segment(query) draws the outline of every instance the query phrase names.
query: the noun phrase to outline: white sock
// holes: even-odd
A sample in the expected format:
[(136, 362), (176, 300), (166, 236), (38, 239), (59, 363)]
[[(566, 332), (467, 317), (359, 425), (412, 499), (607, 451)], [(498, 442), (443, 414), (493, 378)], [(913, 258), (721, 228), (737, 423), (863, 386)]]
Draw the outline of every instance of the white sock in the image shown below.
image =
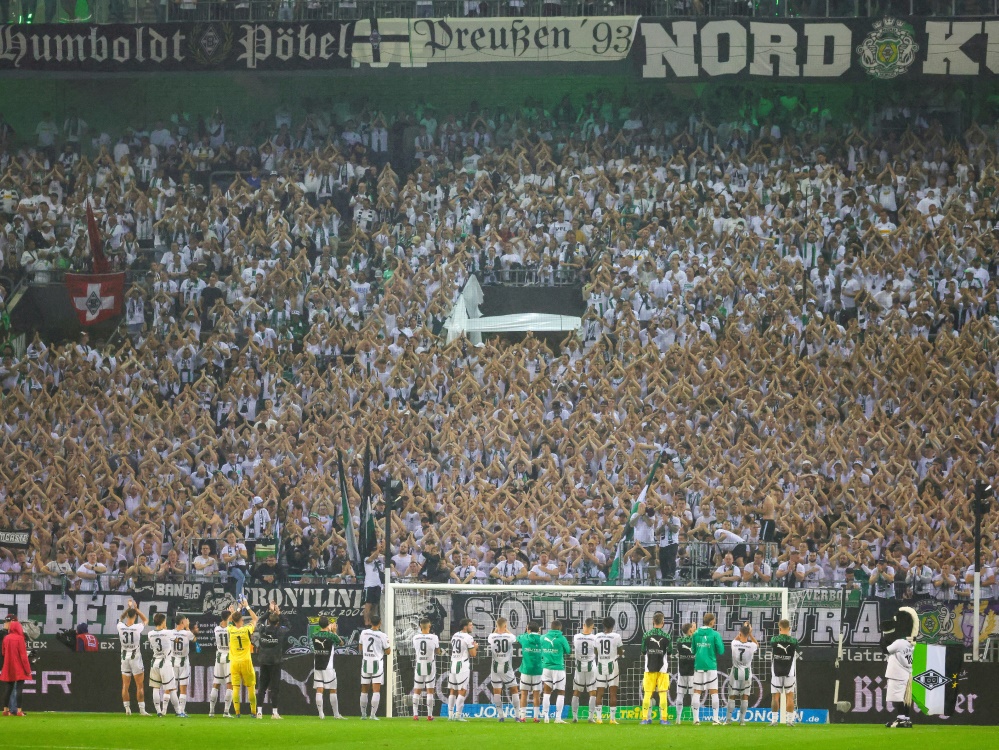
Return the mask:
[(162, 712), (162, 690), (158, 688), (153, 688), (153, 700), (154, 708), (158, 714)]
[(521, 707), (519, 693), (512, 693), (511, 699), (514, 710), (515, 717), (519, 718), (523, 718), (522, 708)]
[(363, 717), (367, 716), (368, 705), (369, 701), (369, 693), (362, 693), (360, 697), (360, 706), (361, 716)]
[(502, 694), (494, 694), (493, 699), (494, 704), (496, 708), (498, 717), (503, 717), (503, 708)]
[(589, 708), (589, 719), (594, 719), (597, 717), (596, 700), (595, 695), (591, 694), (589, 698), (588, 706)]
[(578, 715), (579, 699), (577, 695), (574, 695), (571, 700), (571, 719), (578, 719)]
[(691, 697), (691, 708), (694, 722), (700, 720), (699, 710), (700, 712), (700, 694), (695, 692)]
[(324, 693), (316, 691), (315, 696), (315, 704), (317, 708), (319, 717), (324, 719)]
[(435, 700), (432, 689), (425, 693), (425, 697), (427, 709), (427, 713), (428, 717), (432, 717), (434, 714), (434, 706)]
[(748, 708), (748, 697), (743, 697), (740, 704), (740, 721), (745, 721), (746, 719)]
[(727, 702), (727, 714), (726, 718), (730, 721), (734, 720), (734, 715), (735, 702), (733, 698), (729, 698)]
[(145, 715), (147, 714), (147, 710), (144, 699), (137, 699), (137, 703), (140, 714)]
[(419, 705), (423, 695), (414, 693), (412, 701), (413, 713), (414, 718), (419, 716)]
[(131, 712), (131, 708), (130, 701), (123, 701), (124, 708), (127, 714)]
[(455, 707), (455, 716), (462, 716), (464, 704), (466, 699), (464, 695), (459, 694), (456, 698)]
[(329, 700), (331, 711), (334, 716), (339, 716), (338, 699), (338, 694), (334, 692), (329, 694)]
[(565, 698), (564, 693), (560, 693), (556, 700), (556, 719), (560, 719), (563, 713)]
[(370, 712), (370, 716), (376, 716), (377, 712), (380, 702), (380, 692), (371, 694)]
[(233, 699), (233, 691), (231, 688), (227, 688), (224, 695), (225, 705), (224, 709), (225, 713), (229, 713), (232, 705)]
[(171, 692), (169, 695), (169, 701), (172, 706), (175, 713), (180, 713), (178, 696), (177, 692)]
[(210, 714), (214, 713), (215, 709), (215, 705), (218, 699), (219, 695), (219, 689), (217, 685), (213, 685), (213, 686), (210, 692), (208, 709)]
[(272, 715), (275, 716), (280, 715), (278, 714), (278, 710), (276, 707), (272, 707)]
[(456, 695), (449, 695), (448, 700), (448, 718), (453, 720), (454, 715), (456, 699)]
[(542, 716), (547, 719), (549, 715), (551, 694), (543, 694), (542, 699)]
[(180, 713), (185, 713), (187, 698), (186, 694), (180, 695), (178, 700)]
[(710, 696), (713, 715), (713, 720), (718, 721), (719, 719), (720, 698), (719, 698), (718, 694), (713, 694)]

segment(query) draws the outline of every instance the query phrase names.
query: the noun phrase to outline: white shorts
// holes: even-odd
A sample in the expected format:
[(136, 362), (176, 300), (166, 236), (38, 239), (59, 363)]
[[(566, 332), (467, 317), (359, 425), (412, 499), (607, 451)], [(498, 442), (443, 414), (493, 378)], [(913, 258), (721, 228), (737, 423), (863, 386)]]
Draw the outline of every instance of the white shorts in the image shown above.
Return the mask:
[(744, 669), (737, 669), (733, 668), (730, 672), (727, 686), (729, 694), (733, 694), (742, 695), (750, 692), (753, 684), (753, 676)]
[(573, 690), (583, 692), (591, 692), (595, 690), (597, 686), (597, 672), (595, 669), (585, 670), (575, 669), (573, 675)]
[(694, 689), (698, 691), (713, 690), (718, 690), (718, 675), (717, 670), (696, 670), (694, 676)]
[(693, 692), (694, 686), (694, 675), (678, 675), (676, 679), (676, 686), (678, 691), (683, 691), (689, 693)]
[(783, 677), (772, 675), (771, 682), (771, 694), (788, 694), (794, 692), (796, 684), (796, 677), (793, 675)]
[(499, 671), (491, 670), (489, 677), (490, 686), (495, 689), (498, 688), (515, 688), (517, 682), (515, 673), (511, 667), (509, 671)]
[(521, 674), (520, 679), (520, 690), (526, 693), (539, 692), (542, 687), (542, 675), (529, 675)]
[(885, 694), (885, 700), (892, 703), (905, 704), (907, 701), (907, 696), (909, 685), (908, 680), (904, 680), (888, 679)]
[(543, 669), (542, 680), (543, 685), (550, 687), (552, 691), (564, 691), (566, 684), (566, 674), (565, 670)]
[(466, 661), (458, 671), (449, 671), (448, 676), (448, 688), (455, 691), (468, 690), (470, 683), (471, 669)]
[(217, 653), (216, 660), (213, 669), (213, 681), (220, 683), (229, 683), (231, 680), (231, 667), (229, 653)]
[(620, 674), (617, 662), (607, 662), (605, 663), (597, 662), (597, 687), (603, 688), (618, 687)]
[(315, 669), (313, 675), (313, 689), (333, 690), (337, 690), (337, 675), (335, 669), (327, 669), (323, 670)]
[(414, 674), (414, 689), (419, 690), (434, 690), (437, 678), (437, 666), (435, 662), (424, 662), (426, 663), (417, 662)]
[(149, 682), (151, 687), (171, 690), (175, 688), (175, 675), (172, 666), (168, 659), (158, 659), (153, 661), (149, 674)]
[(190, 660), (187, 658), (175, 658), (172, 665), (178, 687), (187, 687), (189, 683), (191, 670), (190, 665)]
[(384, 660), (380, 658), (378, 659), (362, 659), (361, 678), (361, 686), (376, 684), (381, 685), (384, 681)]
[(140, 652), (123, 652), (121, 663), (121, 675), (140, 676), (144, 674), (144, 666)]

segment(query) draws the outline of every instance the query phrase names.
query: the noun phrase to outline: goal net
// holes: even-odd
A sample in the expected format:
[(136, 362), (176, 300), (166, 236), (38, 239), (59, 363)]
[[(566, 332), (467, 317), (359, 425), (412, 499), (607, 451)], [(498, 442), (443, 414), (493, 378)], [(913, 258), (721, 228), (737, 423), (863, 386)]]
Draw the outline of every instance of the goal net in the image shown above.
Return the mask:
[[(448, 644), (460, 621), (467, 617), (474, 625), (473, 636), (479, 645), (478, 654), (472, 661), (471, 682), (465, 702), (467, 715), (495, 718), (489, 674), (490, 655), (485, 639), (494, 630), (497, 617), (506, 617), (513, 635), (523, 634), (531, 620), (540, 622), (544, 633), (553, 619), (562, 620), (565, 637), (571, 642), (586, 618), (593, 618), (599, 626), (604, 617), (612, 617), (626, 649), (618, 664), (621, 678), (616, 701), (618, 719), (639, 719), (643, 670), (641, 647), (643, 633), (652, 627), (653, 613), (663, 611), (666, 619), (665, 629), (677, 640), (685, 623), (701, 624), (705, 613), (717, 615), (716, 627), (726, 645), (725, 655), (719, 658), (719, 693), (725, 706), (730, 659), (729, 644), (748, 620), (758, 641), (764, 646), (777, 631), (779, 619), (790, 618), (795, 633), (796, 593), (782, 588), (733, 588), (556, 586), (517, 586), (391, 583), (386, 589), (385, 626), (393, 648), (387, 665), (386, 708), (396, 716), (411, 713), (415, 663), (413, 640), (424, 617), (431, 621), (431, 631), (440, 637), (443, 654), (437, 658), (436, 704), (438, 708), (447, 703)], [(767, 707), (770, 648), (763, 647), (755, 657), (750, 707)], [(676, 695), (676, 660), (671, 656), (671, 707)], [(572, 658), (566, 658), (568, 707), (572, 688)], [(504, 693), (504, 713), (512, 716), (512, 706)], [(609, 694), (604, 694), (602, 713), (607, 716)], [(588, 703), (584, 697), (579, 701), (584, 710)]]

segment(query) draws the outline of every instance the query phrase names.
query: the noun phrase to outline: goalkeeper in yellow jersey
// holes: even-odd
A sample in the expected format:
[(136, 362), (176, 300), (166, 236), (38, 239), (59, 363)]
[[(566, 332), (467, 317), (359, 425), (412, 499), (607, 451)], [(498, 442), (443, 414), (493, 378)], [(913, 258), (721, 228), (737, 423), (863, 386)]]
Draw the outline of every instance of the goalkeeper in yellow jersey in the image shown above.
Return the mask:
[(643, 680), (642, 724), (651, 724), (651, 702), (654, 693), (658, 695), (661, 725), (668, 725), (667, 711), (668, 707), (668, 692), (670, 681), (668, 666), (668, 654), (671, 649), (671, 636), (664, 631), (665, 617), (661, 611), (653, 614), (653, 628), (644, 634), (642, 644), (642, 652), (645, 658), (645, 670)]
[[(254, 611), (246, 607), (250, 620), (250, 625), (244, 624), (242, 611), (231, 605), (229, 623), (227, 627), (229, 638), (231, 682), (233, 687), (233, 705), (236, 719), (240, 718), (240, 687), (246, 686), (249, 696), (251, 718), (256, 712), (256, 678), (251, 658), (252, 650), (251, 637), (257, 625), (258, 618)], [(245, 607), (247, 603), (245, 598), (241, 604)]]

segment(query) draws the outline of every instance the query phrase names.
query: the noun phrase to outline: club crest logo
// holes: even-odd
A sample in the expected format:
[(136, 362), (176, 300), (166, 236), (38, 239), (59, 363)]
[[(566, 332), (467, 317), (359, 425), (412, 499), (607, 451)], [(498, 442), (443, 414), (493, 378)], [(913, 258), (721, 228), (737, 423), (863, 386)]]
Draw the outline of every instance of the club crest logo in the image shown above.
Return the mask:
[(913, 677), (914, 681), (920, 684), (927, 690), (932, 690), (945, 685), (949, 682), (947, 678), (935, 670), (929, 670)]
[(905, 73), (915, 61), (919, 46), (916, 42), (910, 27), (899, 19), (885, 18), (873, 23), (873, 29), (856, 49), (862, 67), (873, 77), (886, 80), (895, 78)]

